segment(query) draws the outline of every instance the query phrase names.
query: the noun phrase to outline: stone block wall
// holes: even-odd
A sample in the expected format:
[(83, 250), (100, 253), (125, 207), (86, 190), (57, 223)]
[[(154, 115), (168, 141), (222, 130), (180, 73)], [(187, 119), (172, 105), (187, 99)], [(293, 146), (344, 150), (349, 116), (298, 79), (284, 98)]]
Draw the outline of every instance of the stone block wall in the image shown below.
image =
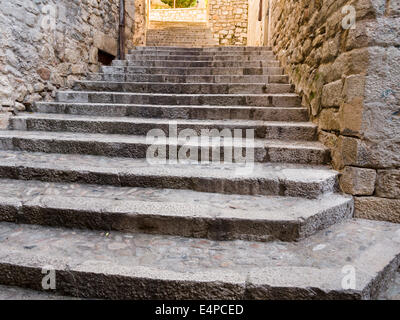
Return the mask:
[[(342, 190), (355, 196), (355, 215), (359, 217), (400, 222), (400, 26), (400, 0), (271, 0), (271, 43), (276, 54), (299, 92), (303, 97), (303, 104), (309, 108), (313, 122), (319, 125), (319, 139), (332, 150), (334, 168), (341, 171), (340, 183)], [(343, 28), (350, 20), (351, 11), (343, 10), (345, 5), (351, 5), (355, 9), (356, 19), (354, 28)]]
[(214, 34), (214, 37), (219, 40), (220, 45), (229, 46), (245, 46), (247, 43), (248, 11), (248, 0), (209, 0), (208, 5), (208, 14), (209, 24)]
[[(247, 45), (252, 46), (267, 46), (268, 26), (269, 0), (248, 0), (249, 5), (248, 10), (248, 30)], [(259, 20), (260, 16), (261, 12), (261, 20)]]
[(150, 21), (166, 21), (187, 22), (207, 22), (207, 10), (205, 9), (181, 8), (183, 9), (154, 9), (150, 11)]
[[(9, 114), (16, 110), (23, 110), (34, 101), (53, 99), (56, 89), (70, 87), (73, 81), (85, 77), (86, 72), (95, 72), (99, 69), (98, 55), (99, 49), (117, 57), (118, 46), (119, 0), (84, 0), (80, 1), (60, 0), (0, 0), (0, 27), (1, 31), (0, 46), (0, 126), (4, 128)], [(127, 0), (126, 28), (127, 48), (133, 45), (132, 39), (135, 26), (134, 21), (134, 10), (135, 4), (133, 0)]]
[[(126, 2), (126, 10), (127, 14), (132, 15), (133, 12), (133, 17), (130, 18), (134, 26), (126, 26), (127, 30), (126, 39), (128, 39), (127, 49), (131, 49), (131, 46), (145, 46), (146, 44), (147, 17), (147, 0), (130, 0)], [(129, 38), (132, 36), (134, 38)]]

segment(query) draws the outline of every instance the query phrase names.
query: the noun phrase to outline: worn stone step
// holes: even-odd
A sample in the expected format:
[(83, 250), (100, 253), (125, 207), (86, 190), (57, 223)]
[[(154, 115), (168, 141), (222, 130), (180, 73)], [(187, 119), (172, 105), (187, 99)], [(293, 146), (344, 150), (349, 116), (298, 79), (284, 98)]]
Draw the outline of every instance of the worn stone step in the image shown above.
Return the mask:
[(239, 55), (241, 54), (232, 55), (175, 55), (159, 53), (149, 54), (140, 53), (138, 54), (130, 54), (126, 55), (126, 60), (131, 61), (139, 61), (158, 60), (181, 61), (251, 61), (255, 60), (262, 61), (276, 61), (275, 57), (271, 54), (257, 55)]
[(166, 47), (171, 45), (171, 43), (175, 45), (178, 45), (182, 47), (186, 47), (190, 48), (195, 46), (198, 47), (211, 47), (215, 46), (219, 42), (215, 41), (207, 40), (205, 41), (191, 41), (183, 42), (167, 41), (163, 42), (157, 41), (148, 41), (148, 46), (164, 46)]
[(204, 42), (216, 43), (216, 39), (214, 38), (212, 34), (185, 35), (177, 35), (151, 34), (146, 34), (146, 44), (154, 43), (156, 45), (161, 45), (162, 43), (178, 45), (181, 43), (192, 43), (195, 45)]
[(74, 228), (83, 228), (108, 231), (139, 232), (160, 235), (167, 235), (218, 240), (233, 240), (272, 241), (278, 239), (282, 241), (297, 241), (308, 237), (316, 232), (351, 216), (353, 211), (353, 201), (351, 197), (337, 194), (328, 195), (313, 200), (288, 197), (226, 195), (207, 193), (202, 193), (186, 190), (139, 188), (123, 188), (94, 185), (48, 183), (36, 181), (0, 180), (1, 185), (0, 196), (0, 222), (8, 222)]
[[(56, 293), (84, 298), (115, 299), (220, 299), (224, 300), (241, 299), (279, 300), (284, 299), (375, 299), (385, 288), (389, 280), (399, 267), (400, 242), (398, 225), (382, 222), (352, 219), (346, 222), (335, 225), (300, 242), (289, 242), (213, 241), (201, 239), (186, 239), (181, 237), (77, 230), (6, 223), (0, 223), (0, 232), (3, 240), (0, 244), (0, 283), (9, 285), (41, 290), (44, 269), (48, 270), (50, 265), (55, 272), (57, 281)], [(355, 275), (354, 287), (345, 287), (344, 277), (350, 273)]]
[(158, 29), (154, 29), (150, 27), (147, 31), (146, 35), (165, 35), (170, 36), (177, 35), (181, 37), (186, 35), (187, 37), (191, 36), (200, 35), (209, 35), (213, 36), (211, 29), (206, 27), (202, 28), (182, 28), (178, 27), (170, 28)]
[(166, 38), (170, 40), (187, 40), (191, 38), (196, 38), (192, 40), (207, 38), (205, 39), (212, 39), (215, 37), (214, 36), (211, 32), (207, 32), (207, 30), (186, 30), (186, 32), (180, 32), (177, 30), (172, 31), (172, 30), (159, 31), (149, 30), (146, 34), (147, 39), (153, 39), (157, 40), (160, 39), (164, 39)]
[(22, 113), (17, 116), (10, 118), (10, 129), (18, 130), (41, 131), (75, 132), (90, 133), (124, 134), (131, 135), (147, 135), (152, 129), (162, 129), (167, 135), (172, 127), (176, 126), (179, 135), (182, 130), (191, 130), (195, 134), (199, 135), (208, 130), (218, 130), (218, 133), (223, 130), (227, 129), (233, 135), (234, 130), (239, 130), (245, 137), (247, 130), (252, 130), (252, 137), (267, 139), (293, 140), (312, 141), (317, 139), (317, 126), (310, 122), (286, 122), (250, 120), (179, 120), (144, 118), (122, 117), (100, 117), (58, 114), (36, 114)]
[(190, 161), (174, 164), (178, 161), (168, 161), (152, 159), (140, 159), (118, 158), (72, 154), (55, 154), (12, 151), (0, 151), (0, 177), (10, 179), (37, 180), (52, 182), (72, 182), (129, 187), (141, 187), (177, 189), (185, 189), (194, 191), (227, 194), (256, 195), (275, 195), (295, 197), (302, 197), (310, 199), (317, 198), (323, 194), (338, 191), (338, 173), (323, 166), (319, 166), (292, 164), (251, 163), (241, 164), (223, 164), (201, 163)]
[(141, 104), (166, 105), (208, 105), (229, 106), (233, 105), (240, 106), (253, 106), (276, 107), (301, 107), (301, 98), (296, 94), (287, 93), (287, 94), (198, 94), (165, 94), (143, 93), (100, 92), (88, 91), (57, 91), (57, 101), (62, 102), (106, 103)]
[(168, 46), (173, 45), (180, 46), (191, 45), (194, 47), (201, 47), (205, 45), (210, 46), (214, 46), (218, 44), (217, 40), (212, 35), (206, 36), (202, 36), (190, 38), (177, 36), (170, 37), (170, 36), (155, 35), (153, 36), (149, 36), (145, 39), (148, 46)]
[(244, 51), (240, 52), (236, 51), (232, 52), (227, 52), (193, 51), (189, 51), (185, 49), (180, 51), (164, 49), (160, 48), (159, 50), (146, 51), (138, 50), (134, 50), (130, 53), (126, 55), (127, 57), (154, 56), (166, 57), (173, 56), (191, 56), (196, 58), (209, 57), (223, 57), (230, 56), (235, 57), (239, 59), (248, 57), (252, 57), (260, 59), (267, 58), (275, 58), (274, 52), (270, 51)]
[(137, 61), (117, 60), (112, 61), (112, 66), (143, 67), (171, 67), (169, 68), (179, 67), (202, 68), (200, 67), (215, 68), (257, 68), (276, 67), (280, 67), (279, 61), (267, 60), (253, 61), (226, 61), (228, 60), (220, 61), (181, 61), (159, 60), (147, 60)]
[(253, 68), (216, 68), (202, 67), (198, 68), (190, 67), (130, 67), (105, 66), (101, 67), (102, 72), (107, 73), (125, 73), (148, 74), (180, 75), (227, 75), (231, 76), (238, 75), (236, 76), (243, 75), (283, 75), (284, 71), (283, 68), (279, 67)]
[(273, 83), (288, 84), (289, 80), (287, 75), (277, 75), (273, 76), (263, 75), (242, 75), (238, 76), (222, 75), (179, 75), (148, 74), (127, 73), (92, 73), (88, 75), (87, 80), (98, 81), (121, 82), (153, 82), (176, 83), (250, 83), (258, 83), (271, 84)]
[(181, 119), (220, 120), (236, 119), (249, 120), (272, 121), (289, 121), (294, 122), (298, 121), (305, 122), (309, 120), (308, 110), (305, 108), (264, 107), (228, 106), (217, 106), (163, 105), (102, 104), (76, 103), (41, 102), (37, 102), (29, 109), (34, 112), (45, 113), (54, 113), (84, 115), (90, 116), (125, 117), (162, 118), (174, 120)]
[(274, 84), (252, 83), (187, 83), (147, 82), (119, 82), (97, 81), (86, 81), (75, 81), (73, 88), (74, 90), (97, 91), (125, 92), (146, 93), (161, 93), (165, 94), (169, 93), (186, 94), (236, 94), (240, 93), (247, 94), (256, 94), (271, 93), (275, 94), (284, 93), (294, 93), (294, 86), (290, 84)]
[(50, 132), (34, 131), (0, 131), (0, 150), (7, 150), (71, 154), (78, 154), (123, 157), (138, 159), (147, 159), (155, 154), (152, 152), (156, 147), (157, 151), (165, 150), (165, 159), (176, 159), (179, 153), (179, 159), (190, 159), (220, 163), (224, 161), (237, 163), (252, 162), (272, 162), (310, 164), (327, 164), (330, 159), (330, 154), (328, 149), (318, 142), (291, 142), (271, 140), (262, 140), (258, 139), (249, 141), (243, 138), (224, 139), (220, 138), (192, 138), (188, 141), (184, 137), (168, 139), (164, 138), (152, 139), (145, 136), (93, 134), (83, 133)]
[(166, 29), (154, 29), (150, 27), (147, 32), (147, 34), (170, 34), (177, 33), (181, 32), (182, 34), (191, 35), (198, 33), (201, 34), (207, 33), (211, 33), (211, 29), (205, 26), (201, 28), (196, 28), (192, 27), (188, 28), (189, 27), (173, 27), (175, 28), (170, 27)]
[(59, 300), (78, 300), (78, 298), (68, 297), (54, 294), (48, 291), (46, 292), (42, 292), (23, 288), (19, 287), (6, 286), (0, 285), (0, 301), (21, 301), (25, 300), (36, 301)]
[(272, 47), (254, 47), (248, 46), (244, 47), (240, 46), (222, 46), (224, 47), (219, 46), (208, 48), (194, 48), (196, 47), (188, 48), (183, 48), (175, 46), (164, 47), (160, 47), (152, 46), (154, 47), (144, 46), (137, 46), (130, 50), (130, 53), (133, 53), (137, 51), (144, 51), (148, 52), (155, 51), (181, 51), (204, 52), (272, 52)]

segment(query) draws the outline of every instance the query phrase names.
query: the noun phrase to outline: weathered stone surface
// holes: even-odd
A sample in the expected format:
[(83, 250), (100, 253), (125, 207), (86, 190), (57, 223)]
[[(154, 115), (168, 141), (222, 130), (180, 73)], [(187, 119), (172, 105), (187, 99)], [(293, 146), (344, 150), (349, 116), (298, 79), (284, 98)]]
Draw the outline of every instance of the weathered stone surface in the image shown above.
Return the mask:
[(400, 223), (400, 199), (391, 199), (376, 197), (355, 197), (355, 217), (359, 218), (375, 220), (379, 220), (388, 221), (396, 223)]
[(331, 131), (339, 131), (340, 127), (339, 122), (339, 118), (338, 114), (337, 109), (331, 108), (327, 108), (329, 109), (323, 109), (320, 114), (319, 121), (319, 127), (324, 130)]
[(344, 97), (346, 103), (351, 103), (355, 100), (363, 99), (365, 94), (365, 76), (363, 75), (352, 75), (347, 77), (346, 78), (344, 83), (343, 92), (343, 99)]
[(359, 99), (353, 99), (351, 104), (349, 103), (343, 103), (340, 108), (339, 113), (339, 122), (340, 130), (341, 134), (345, 135), (354, 136), (361, 136), (361, 130), (363, 118), (363, 110), (364, 112), (363, 99), (361, 98)]
[(8, 126), (9, 114), (0, 114), (0, 129), (6, 129)]
[(400, 159), (400, 143), (395, 140), (393, 141), (364, 141), (356, 138), (340, 136), (338, 140), (337, 147), (333, 152), (333, 156), (336, 160), (335, 162), (340, 169), (347, 165), (353, 166), (373, 168), (381, 169), (395, 167), (399, 165)]
[(327, 84), (323, 87), (322, 94), (322, 99), (321, 103), (323, 107), (339, 107), (341, 103), (342, 99), (342, 91), (343, 85), (342, 80), (339, 80), (334, 82)]
[(354, 195), (373, 195), (375, 188), (376, 175), (376, 170), (372, 169), (359, 168), (355, 167), (351, 167), (347, 166), (342, 172), (340, 179), (340, 185), (342, 190), (347, 193)]
[(400, 169), (390, 169), (388, 170), (378, 170), (378, 175), (376, 192), (377, 196), (388, 198), (393, 198), (400, 199)]

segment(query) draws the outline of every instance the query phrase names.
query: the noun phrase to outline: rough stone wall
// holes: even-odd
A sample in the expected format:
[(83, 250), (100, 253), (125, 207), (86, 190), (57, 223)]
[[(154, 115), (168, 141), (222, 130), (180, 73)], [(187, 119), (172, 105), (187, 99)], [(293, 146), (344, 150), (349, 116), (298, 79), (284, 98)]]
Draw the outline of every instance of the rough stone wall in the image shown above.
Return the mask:
[(209, 0), (208, 5), (208, 13), (209, 24), (211, 27), (215, 38), (219, 40), (220, 45), (231, 46), (229, 45), (242, 46), (247, 44), (248, 11), (248, 0)]
[[(272, 0), (272, 45), (278, 57), (303, 98), (303, 104), (309, 108), (313, 122), (319, 124), (320, 138), (332, 151), (334, 168), (341, 171), (340, 183), (342, 190), (355, 196), (356, 209), (355, 214), (359, 217), (400, 222), (400, 47), (400, 0)], [(342, 20), (350, 13), (342, 11), (345, 5), (353, 5), (356, 13), (356, 24), (354, 29), (343, 29)]]
[[(60, 0), (0, 0), (0, 28), (1, 32), (0, 47), (0, 126), (4, 127), (9, 113), (15, 110), (23, 110), (28, 105), (41, 99), (50, 100), (54, 98), (54, 94), (57, 89), (69, 87), (74, 80), (81, 79), (88, 72), (95, 72), (99, 69), (98, 54), (99, 49), (116, 56), (118, 49), (118, 42), (119, 0), (84, 0), (80, 1)], [(126, 30), (127, 50), (132, 44), (133, 32), (134, 0), (127, 0)]]
[(207, 22), (207, 9), (201, 9), (183, 8), (181, 9), (163, 9), (151, 10), (150, 15), (150, 21), (166, 21), (187, 22)]

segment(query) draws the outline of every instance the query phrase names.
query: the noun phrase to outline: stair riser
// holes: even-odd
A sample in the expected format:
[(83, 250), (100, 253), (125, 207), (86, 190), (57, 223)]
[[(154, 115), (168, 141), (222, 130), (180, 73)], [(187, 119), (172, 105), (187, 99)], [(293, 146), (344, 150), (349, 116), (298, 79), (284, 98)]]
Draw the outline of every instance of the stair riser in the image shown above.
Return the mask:
[[(229, 149), (226, 154), (224, 147), (196, 147), (188, 154), (186, 154), (187, 149), (175, 144), (172, 149), (170, 145), (161, 145), (159, 150), (166, 150), (166, 159), (170, 160), (170, 148), (173, 160), (177, 158), (178, 152), (184, 155), (179, 158), (194, 160), (208, 161), (218, 163), (225, 160), (225, 153), (227, 156), (227, 161), (235, 163), (243, 163), (244, 160), (232, 155), (238, 154), (241, 155), (246, 159), (254, 159), (253, 162), (263, 163), (267, 162), (282, 163), (326, 164), (329, 160), (329, 152), (326, 150), (306, 148), (267, 147), (245, 148)], [(71, 154), (77, 154), (140, 159), (146, 159), (148, 150), (154, 150), (149, 148), (153, 145), (144, 143), (130, 143), (104, 142), (93, 140), (82, 141), (69, 139), (57, 139), (4, 138), (0, 138), (0, 150), (21, 151), (50, 153)]]
[(111, 74), (120, 73), (147, 74), (182, 75), (213, 75), (217, 76), (220, 75), (231, 76), (238, 75), (236, 76), (245, 75), (263, 75), (268, 76), (279, 75), (283, 75), (283, 69), (279, 67), (259, 68), (180, 68), (174, 67), (176, 68), (138, 67), (123, 67), (107, 66), (103, 66), (101, 70), (105, 73), (113, 73)]
[(155, 75), (129, 74), (118, 73), (112, 74), (95, 73), (88, 75), (88, 80), (95, 81), (124, 82), (155, 82), (162, 83), (160, 82), (173, 83), (244, 83), (285, 84), (289, 83), (287, 76), (237, 76), (193, 76)]
[[(114, 269), (115, 275), (111, 272), (98, 272), (94, 266), (85, 270), (85, 266), (68, 266), (63, 265), (56, 268), (53, 260), (42, 257), (42, 261), (38, 266), (31, 263), (14, 262), (0, 263), (0, 283), (4, 285), (15, 286), (41, 291), (44, 274), (42, 272), (45, 267), (51, 265), (56, 274), (57, 288), (51, 292), (56, 292), (62, 295), (84, 298), (92, 298), (116, 300), (154, 300), (159, 299), (163, 300), (180, 299), (187, 300), (191, 299), (208, 300), (238, 300), (244, 298), (244, 283), (224, 283), (219, 280), (213, 281), (196, 281), (194, 275), (192, 281), (185, 277), (173, 279), (168, 276), (161, 278), (163, 271), (151, 269), (147, 271), (139, 267), (137, 272), (130, 272), (129, 276), (125, 274), (127, 268)], [(40, 257), (35, 257), (30, 261), (38, 261)]]
[(280, 63), (277, 61), (254, 61), (250, 62), (242, 61), (231, 61), (233, 62), (225, 61), (216, 61), (218, 62), (211, 61), (207, 62), (199, 61), (201, 62), (193, 61), (168, 61), (164, 60), (152, 61), (130, 61), (114, 60), (112, 64), (114, 66), (142, 67), (154, 67), (181, 68), (234, 68), (259, 68), (276, 67), (280, 67)]
[(41, 168), (18, 165), (18, 167), (5, 163), (0, 163), (0, 177), (9, 179), (36, 180), (51, 182), (71, 182), (128, 187), (183, 189), (202, 192), (228, 194), (251, 195), (275, 195), (299, 197), (314, 199), (325, 193), (338, 191), (338, 184), (337, 177), (328, 178), (322, 181), (316, 182), (304, 182), (281, 179), (258, 178), (257, 180), (244, 176), (240, 176), (228, 178), (218, 178), (178, 176), (158, 175), (139, 175), (132, 173), (127, 168), (125, 172), (121, 171), (117, 172), (110, 167), (110, 170), (91, 168), (77, 169), (73, 170), (67, 169), (54, 169), (46, 166), (45, 162)]
[(82, 228), (94, 230), (114, 231), (176, 236), (224, 241), (229, 240), (269, 241), (277, 240), (286, 241), (297, 241), (344, 219), (351, 217), (353, 206), (351, 201), (324, 211), (310, 219), (303, 221), (282, 221), (254, 220), (242, 218), (233, 219), (221, 217), (202, 217), (196, 214), (196, 206), (188, 208), (192, 215), (184, 216), (159, 214), (157, 208), (150, 214), (141, 213), (140, 203), (134, 202), (108, 201), (101, 210), (96, 209), (98, 199), (89, 199), (75, 198), (79, 206), (71, 205), (71, 199), (60, 196), (43, 196), (31, 201), (21, 202), (0, 198), (0, 221), (7, 222), (70, 228)]
[(301, 98), (294, 95), (286, 96), (274, 95), (262, 95), (248, 96), (244, 95), (240, 96), (236, 95), (170, 95), (148, 94), (111, 93), (89, 92), (76, 92), (57, 92), (57, 102), (103, 103), (139, 104), (164, 105), (203, 105), (226, 106), (242, 106), (287, 107), (301, 107)]
[(118, 105), (97, 105), (61, 104), (39, 103), (30, 108), (33, 112), (46, 113), (55, 113), (79, 115), (97, 116), (100, 114), (104, 116), (127, 117), (142, 117), (146, 118), (175, 119), (221, 120), (228, 119), (253, 120), (274, 121), (290, 121), (294, 122), (301, 121), (308, 121), (309, 118), (307, 109), (301, 108), (290, 109), (270, 108), (259, 108), (255, 109), (249, 108), (232, 108), (226, 107), (222, 108), (204, 107), (197, 106), (195, 107), (188, 107), (140, 106)]
[[(170, 126), (174, 123), (160, 123), (155, 121), (147, 123), (134, 122), (102, 121), (70, 120), (48, 119), (29, 119), (11, 118), (9, 127), (15, 130), (40, 131), (71, 132), (92, 133), (117, 134), (134, 135), (142, 135), (146, 136), (152, 129), (160, 129), (168, 134)], [(178, 135), (183, 130), (193, 130), (199, 137), (203, 130), (216, 130), (220, 131), (228, 129), (232, 133), (236, 130), (241, 130), (245, 136), (247, 130), (253, 130), (255, 138), (285, 140), (316, 141), (317, 127), (313, 126), (298, 126), (292, 125), (288, 126), (280, 125), (245, 125), (235, 124), (217, 125), (209, 123), (199, 124), (186, 123), (188, 124), (177, 124)]]
[(108, 92), (106, 91), (117, 92), (142, 93), (181, 94), (253, 94), (261, 94), (268, 93), (272, 94), (285, 93), (294, 93), (294, 87), (289, 84), (190, 84), (148, 83), (122, 83), (99, 82), (79, 81), (74, 84), (74, 90), (93, 91)]

